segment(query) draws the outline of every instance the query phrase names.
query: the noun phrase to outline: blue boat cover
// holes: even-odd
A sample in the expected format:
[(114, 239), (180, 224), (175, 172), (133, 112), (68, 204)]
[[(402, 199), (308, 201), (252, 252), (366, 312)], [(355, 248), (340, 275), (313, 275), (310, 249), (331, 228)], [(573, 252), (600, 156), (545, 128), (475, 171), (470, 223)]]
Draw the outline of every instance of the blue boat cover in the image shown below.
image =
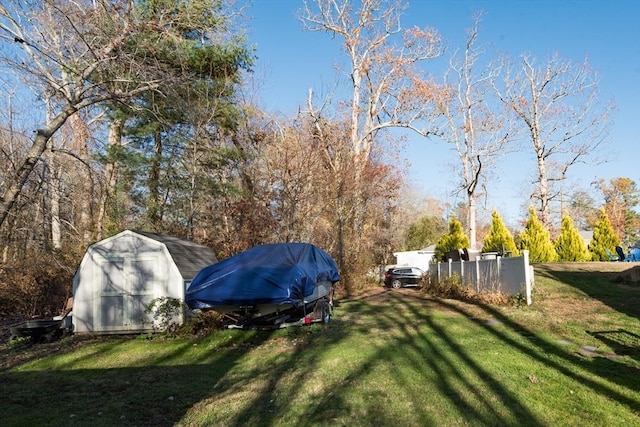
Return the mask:
[(313, 293), (317, 283), (323, 281), (338, 282), (340, 278), (335, 261), (323, 250), (309, 243), (277, 243), (256, 246), (243, 252), (202, 269), (194, 278), (186, 291), (185, 301), (191, 309), (204, 309), (232, 305), (283, 304), (298, 304)]

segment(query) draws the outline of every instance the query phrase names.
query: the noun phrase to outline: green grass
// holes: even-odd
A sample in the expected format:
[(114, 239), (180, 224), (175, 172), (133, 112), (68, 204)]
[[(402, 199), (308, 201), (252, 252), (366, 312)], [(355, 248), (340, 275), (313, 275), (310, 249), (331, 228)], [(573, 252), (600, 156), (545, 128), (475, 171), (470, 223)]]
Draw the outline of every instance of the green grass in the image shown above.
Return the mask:
[(460, 426), (640, 425), (640, 286), (614, 283), (611, 264), (537, 265), (533, 307), (499, 307), (437, 299), (409, 290), (382, 290), (366, 297), (341, 301), (330, 325), (274, 331), (221, 331), (199, 339), (127, 338), (82, 339), (75, 336), (56, 343), (14, 348), (6, 345), (0, 356), (0, 425), (163, 426), (321, 426), (325, 425)]

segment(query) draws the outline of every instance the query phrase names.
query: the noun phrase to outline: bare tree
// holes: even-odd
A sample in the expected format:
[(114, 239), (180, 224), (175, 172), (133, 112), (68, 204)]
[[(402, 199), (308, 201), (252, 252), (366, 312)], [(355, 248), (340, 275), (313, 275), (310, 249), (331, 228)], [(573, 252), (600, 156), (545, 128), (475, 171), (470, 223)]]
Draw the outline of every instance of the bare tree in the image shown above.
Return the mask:
[(444, 104), (444, 114), (447, 120), (447, 126), (443, 129), (442, 137), (445, 141), (455, 146), (462, 172), (460, 176), (458, 191), (463, 191), (467, 201), (467, 213), (468, 235), (471, 248), (477, 248), (477, 233), (476, 204), (478, 199), (487, 193), (486, 185), (495, 164), (495, 159), (506, 154), (512, 148), (508, 145), (514, 138), (516, 133), (507, 111), (499, 105), (497, 109), (491, 102), (491, 81), (494, 71), (489, 65), (478, 72), (476, 69), (484, 49), (476, 46), (481, 14), (476, 14), (473, 19), (473, 26), (468, 31), (466, 45), (460, 55), (454, 53), (444, 80), (451, 89), (451, 102)]
[(314, 143), (312, 133), (308, 131), (310, 126), (308, 116), (301, 116), (290, 126), (278, 126), (273, 139), (264, 149), (264, 165), (265, 179), (269, 182), (268, 186), (272, 189), (273, 211), (278, 224), (277, 241), (312, 241), (314, 237), (313, 231), (316, 221), (321, 217), (322, 205), (324, 200), (322, 188), (327, 185), (326, 176), (328, 172), (324, 167), (322, 149), (319, 145)]
[(349, 100), (350, 132), (350, 150), (364, 161), (369, 157), (376, 132), (389, 128), (408, 128), (424, 136), (434, 134), (433, 128), (425, 125), (425, 120), (431, 119), (440, 102), (440, 87), (423, 76), (417, 66), (421, 62), (438, 57), (442, 52), (441, 40), (436, 30), (415, 28), (403, 30), (400, 23), (400, 16), (404, 8), (402, 0), (361, 0), (359, 10), (355, 9), (354, 2), (343, 0), (306, 0), (300, 16), (307, 30), (325, 32), (343, 39), (343, 46), (349, 60), (348, 72), (351, 83), (351, 96)]
[(108, 158), (105, 165), (104, 172), (104, 186), (100, 195), (98, 205), (98, 211), (96, 229), (96, 237), (99, 241), (103, 238), (105, 229), (105, 223), (107, 216), (107, 206), (110, 200), (117, 199), (116, 195), (120, 169), (120, 163), (116, 160), (112, 160), (109, 155), (109, 151), (116, 152), (121, 150), (123, 143), (122, 138), (125, 121), (124, 117), (114, 117), (110, 122), (108, 126), (107, 139), (107, 150)]
[(60, 3), (54, 0), (5, 2), (0, 5), (0, 33), (2, 42), (14, 46), (6, 46), (0, 59), (3, 63), (28, 82), (30, 86), (41, 98), (51, 100), (52, 109), (50, 119), (44, 122), (36, 131), (32, 144), (15, 174), (6, 186), (0, 202), (0, 226), (4, 223), (28, 178), (45, 151), (51, 138), (70, 117), (80, 110), (105, 101), (125, 101), (142, 92), (157, 89), (160, 83), (155, 73), (150, 79), (145, 72), (145, 64), (135, 59), (131, 52), (124, 48), (130, 37), (146, 23), (136, 20), (132, 0), (110, 1), (102, 0)]
[[(377, 170), (377, 165), (369, 163), (384, 130), (406, 128), (425, 136), (434, 135), (433, 117), (441, 113), (442, 89), (423, 73), (419, 66), (424, 61), (440, 56), (442, 49), (440, 37), (435, 30), (415, 28), (403, 30), (399, 20), (404, 7), (402, 0), (364, 0), (357, 2), (342, 0), (307, 0), (300, 16), (306, 30), (325, 32), (342, 40), (348, 63), (345, 72), (349, 77), (349, 96), (337, 114), (338, 119), (329, 120), (326, 105), (318, 109), (309, 97), (308, 108), (316, 126), (315, 136), (323, 146), (330, 147), (331, 159), (331, 164), (339, 178), (334, 188), (336, 196), (334, 207), (337, 227), (338, 265), (345, 271), (359, 262), (364, 247), (361, 243), (367, 224), (367, 215), (377, 197), (371, 193), (372, 182), (365, 177)], [(347, 143), (345, 147), (331, 145), (345, 137), (335, 139), (337, 128), (322, 128), (327, 124), (338, 124), (345, 130)]]
[(563, 59), (556, 53), (547, 60), (541, 63), (529, 55), (522, 55), (519, 66), (514, 66), (505, 59), (501, 66), (502, 76), (493, 79), (493, 85), (499, 98), (518, 118), (527, 134), (536, 159), (537, 177), (534, 183), (536, 187), (530, 197), (539, 201), (539, 220), (547, 227), (551, 227), (550, 202), (562, 197), (562, 184), (566, 179), (570, 168), (579, 163), (597, 160), (597, 150), (605, 139), (613, 105), (598, 106), (598, 75), (586, 62), (576, 64)]
[[(47, 238), (50, 232), (55, 234), (61, 225), (59, 211), (62, 195), (61, 189), (60, 172), (63, 168), (52, 153), (35, 166), (34, 171), (29, 178), (15, 204), (16, 208), (7, 219), (5, 226), (0, 229), (0, 234), (3, 246), (3, 261), (20, 259), (24, 258), (26, 250), (37, 248), (50, 249), (51, 245)], [(24, 100), (22, 92), (10, 75), (4, 74), (3, 93), (7, 96), (2, 99), (0, 142), (0, 195), (4, 190), (10, 184), (30, 146), (32, 138), (29, 124), (35, 112)], [(58, 239), (52, 246), (57, 247)]]

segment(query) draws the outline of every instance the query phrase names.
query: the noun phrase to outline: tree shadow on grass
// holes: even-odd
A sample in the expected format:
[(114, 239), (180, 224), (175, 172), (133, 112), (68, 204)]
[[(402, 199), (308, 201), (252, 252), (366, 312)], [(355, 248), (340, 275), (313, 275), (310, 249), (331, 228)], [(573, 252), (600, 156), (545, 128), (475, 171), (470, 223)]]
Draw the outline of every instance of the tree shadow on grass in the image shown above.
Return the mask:
[[(76, 336), (72, 338), (66, 337), (48, 342), (43, 342), (31, 339), (20, 340), (20, 339), (12, 341), (8, 340), (0, 345), (0, 373), (21, 365), (44, 358), (52, 354), (61, 355), (72, 353), (79, 348), (103, 341), (105, 339), (92, 336)], [(78, 361), (95, 357), (99, 357), (106, 349), (102, 347), (96, 348), (94, 352), (86, 352)], [(112, 340), (113, 345), (110, 350), (117, 349), (118, 343), (123, 341), (119, 339), (117, 340)]]
[[(419, 381), (433, 383), (437, 393), (430, 397), (434, 405), (428, 408), (415, 408), (418, 412), (423, 411), (419, 419), (426, 425), (437, 425), (440, 419), (434, 415), (434, 408), (439, 407), (452, 409), (451, 420), (463, 424), (473, 420), (473, 424), (482, 425), (508, 425), (525, 424), (533, 426), (544, 425), (533, 412), (528, 409), (526, 402), (520, 400), (511, 394), (507, 388), (479, 363), (470, 356), (474, 349), (465, 348), (444, 325), (430, 314), (429, 308), (438, 309), (438, 303), (419, 297), (417, 293), (388, 291), (382, 303), (394, 306), (394, 310), (386, 311), (387, 316), (380, 316), (375, 304), (368, 308), (370, 316), (375, 316), (380, 330), (398, 328), (401, 333), (393, 343), (385, 347), (381, 347), (373, 360), (383, 360), (389, 362), (389, 369), (395, 371), (393, 375), (405, 386), (407, 400), (424, 401), (424, 397), (411, 388), (417, 377)], [(411, 376), (396, 367), (394, 361), (398, 356), (407, 358), (409, 364), (415, 367)], [(396, 424), (390, 418), (389, 425)], [(363, 366), (362, 373), (367, 370)]]
[[(323, 327), (299, 328), (277, 332), (233, 331), (223, 345), (213, 345), (209, 338), (179, 341), (170, 351), (154, 353), (155, 344), (150, 343), (147, 359), (132, 361), (128, 366), (82, 369), (92, 358), (126, 357), (125, 341), (70, 354), (66, 364), (45, 370), (34, 370), (21, 363), (0, 374), (0, 416), (2, 425), (172, 426), (177, 425), (271, 426), (276, 425), (312, 426), (332, 424), (345, 425), (436, 425), (441, 423), (483, 425), (548, 425), (548, 420), (521, 395), (516, 394), (475, 356), (475, 351), (434, 312), (445, 311), (461, 318), (454, 323), (475, 333), (485, 333), (533, 359), (634, 410), (638, 410), (638, 401), (582, 374), (579, 370), (588, 370), (625, 387), (637, 387), (638, 370), (622, 371), (612, 360), (597, 358), (590, 360), (569, 354), (558, 345), (537, 337), (533, 332), (489, 306), (467, 306), (447, 301), (420, 297), (418, 293), (389, 291), (366, 298), (344, 301), (330, 324)], [(496, 319), (503, 327), (493, 327), (477, 318), (478, 309), (489, 319)], [(525, 343), (518, 336), (528, 336)]]
[[(438, 304), (472, 319), (477, 323), (482, 324), (485, 330), (514, 349), (527, 354), (532, 358), (565, 376), (573, 379), (584, 386), (627, 407), (633, 412), (640, 413), (640, 398), (636, 393), (640, 388), (640, 370), (636, 367), (621, 363), (614, 357), (589, 351), (586, 355), (580, 352), (568, 352), (561, 341), (553, 342), (541, 337), (524, 325), (513, 320), (494, 307), (482, 304), (474, 304), (486, 315), (481, 317), (455, 304), (442, 300)], [(601, 379), (608, 381), (630, 391), (628, 395), (623, 394), (599, 380)], [(500, 324), (507, 328), (504, 331), (491, 325)], [(590, 372), (597, 376), (597, 380), (581, 372)], [(518, 335), (525, 337), (527, 342), (517, 339)]]
[[(450, 337), (446, 330), (431, 318), (424, 309), (424, 299), (407, 302), (411, 299), (389, 290), (384, 301), (372, 303), (371, 297), (342, 304), (351, 314), (333, 322), (326, 333), (310, 344), (315, 349), (303, 348), (282, 364), (275, 367), (265, 392), (243, 405), (245, 409), (239, 413), (229, 425), (290, 425), (307, 426), (331, 424), (346, 425), (439, 425), (444, 418), (454, 423), (464, 423), (470, 419), (476, 425), (518, 424), (518, 420), (526, 420), (525, 425), (544, 425), (527, 407), (526, 403), (516, 398), (467, 354), (467, 349)], [(321, 374), (317, 369), (326, 369), (325, 351), (333, 354), (343, 346), (356, 341), (353, 336), (364, 336), (391, 331), (392, 340), (367, 340), (360, 357), (349, 359), (335, 358), (336, 370), (340, 370), (342, 364), (349, 366), (344, 375)], [(312, 394), (300, 416), (294, 419), (282, 418), (290, 405), (296, 405), (296, 395), (306, 392)], [(398, 400), (409, 402), (407, 412), (401, 413), (390, 405), (398, 405)], [(279, 386), (279, 380), (289, 376), (289, 382), (300, 386), (286, 389)], [(380, 381), (387, 381), (391, 377), (394, 384), (387, 389)], [(381, 371), (385, 372), (384, 378), (375, 376)], [(399, 390), (400, 397), (388, 395)], [(456, 360), (449, 360), (452, 353), (456, 354)], [(363, 406), (362, 400), (374, 402)], [(398, 310), (389, 310), (388, 305), (394, 306)], [(447, 351), (442, 351), (442, 339)], [(437, 393), (428, 393), (436, 388)]]
[[(254, 348), (262, 345), (270, 339), (271, 333), (238, 334), (224, 348), (212, 348), (212, 352), (200, 351), (197, 356), (193, 354), (194, 348), (201, 344), (206, 346), (208, 341), (200, 339), (186, 340), (168, 352), (152, 353), (141, 360), (132, 360), (131, 364), (139, 366), (88, 369), (75, 367), (93, 359), (109, 359), (110, 355), (120, 358), (127, 357), (125, 347), (130, 340), (137, 338), (107, 337), (84, 342), (86, 346), (76, 346), (70, 351), (62, 348), (56, 355), (65, 356), (65, 363), (56, 363), (55, 369), (33, 370), (23, 367), (28, 363), (42, 357), (42, 352), (36, 349), (29, 354), (38, 356), (24, 358), (0, 375), (0, 425), (39, 425), (144, 426), (173, 426), (180, 422), (189, 408), (219, 393), (226, 393), (234, 387), (225, 380), (231, 369)], [(183, 358), (190, 363), (180, 363)], [(236, 378), (242, 382), (242, 375)], [(48, 344), (42, 349), (51, 348)]]
[[(610, 345), (617, 353), (613, 355), (590, 351), (588, 355), (567, 350), (566, 343), (550, 341), (540, 336), (526, 326), (526, 322), (521, 323), (505, 315), (496, 307), (480, 303), (468, 303), (428, 298), (420, 304), (428, 304), (435, 309), (446, 310), (457, 313), (477, 325), (510, 348), (571, 379), (598, 394), (627, 407), (633, 413), (640, 414), (640, 397), (636, 394), (640, 387), (640, 370), (635, 363), (625, 362), (621, 355), (637, 360), (639, 335), (623, 330), (585, 332)], [(485, 403), (481, 393), (476, 393), (470, 383), (466, 387), (488, 407), (495, 406), (495, 414), (501, 413), (500, 424), (505, 420), (503, 407), (509, 407), (515, 418), (526, 421), (527, 425), (545, 424), (528, 410), (528, 402), (518, 400), (478, 362), (471, 356), (475, 350), (458, 342), (454, 335), (410, 301), (424, 299), (420, 297), (409, 298), (403, 294), (399, 299), (413, 313), (412, 320), (420, 322), (428, 328), (429, 333), (423, 337), (429, 346), (429, 354), (422, 355), (428, 360), (447, 365), (439, 389), (444, 396), (453, 395), (448, 385), (458, 380), (459, 375), (449, 375), (462, 365), (465, 370), (471, 368), (490, 390), (489, 403)], [(434, 339), (432, 334), (436, 335), (462, 363), (453, 364), (453, 357), (433, 345)], [(491, 415), (484, 420), (471, 410), (460, 397), (456, 396), (458, 408), (464, 413), (468, 413), (486, 422), (491, 419)], [(404, 323), (404, 329), (409, 328), (409, 323)]]
[[(466, 354), (464, 347), (456, 342), (416, 304), (424, 304), (424, 300), (408, 302), (406, 297), (388, 293), (391, 297), (381, 303), (365, 299), (344, 304), (345, 316), (339, 316), (326, 327), (313, 329), (295, 329), (277, 339), (269, 332), (253, 334), (249, 342), (244, 342), (244, 331), (237, 332), (236, 345), (204, 352), (197, 358), (192, 354), (194, 345), (206, 346), (208, 341), (182, 343), (169, 353), (150, 356), (144, 366), (97, 369), (76, 369), (77, 364), (118, 353), (126, 341), (114, 340), (111, 345), (80, 353), (53, 370), (15, 369), (1, 373), (0, 413), (7, 414), (6, 425), (123, 425), (147, 426), (206, 425), (246, 426), (347, 424), (356, 425), (434, 425), (443, 419), (438, 408), (445, 404), (452, 411), (443, 418), (462, 422), (468, 418), (480, 425), (496, 425), (507, 419), (526, 419), (528, 425), (542, 425), (520, 400), (515, 398)], [(361, 357), (326, 360), (326, 352), (341, 354), (341, 346), (349, 346), (353, 336), (366, 337), (372, 330), (392, 332), (388, 340), (369, 341)], [(415, 402), (410, 411), (403, 411), (395, 396), (375, 382), (376, 376), (382, 369), (393, 382), (392, 392), (401, 394), (400, 401)], [(450, 352), (442, 353), (442, 344), (435, 344), (435, 338), (446, 341), (444, 346), (458, 355), (458, 360), (450, 360)], [(270, 346), (272, 350), (264, 364), (255, 353)], [(433, 390), (433, 381), (438, 394), (430, 395), (425, 390)], [(384, 404), (385, 399), (393, 403), (394, 409)], [(469, 369), (475, 373), (471, 378), (465, 372)], [(246, 358), (255, 358), (248, 364)], [(183, 358), (190, 363), (181, 364)]]
[[(617, 263), (616, 267), (624, 268), (611, 271), (608, 263), (588, 263), (583, 267), (578, 263), (572, 263), (569, 269), (565, 269), (562, 264), (555, 265), (551, 264), (538, 266), (535, 271), (537, 276), (551, 278), (605, 304), (616, 311), (640, 319), (640, 283), (626, 281), (624, 277), (630, 277), (630, 272), (638, 267), (631, 263)], [(602, 269), (597, 269), (599, 264)]]
[(587, 333), (602, 342), (614, 351), (617, 356), (628, 356), (640, 362), (640, 335), (623, 329), (617, 329), (615, 330), (587, 331)]

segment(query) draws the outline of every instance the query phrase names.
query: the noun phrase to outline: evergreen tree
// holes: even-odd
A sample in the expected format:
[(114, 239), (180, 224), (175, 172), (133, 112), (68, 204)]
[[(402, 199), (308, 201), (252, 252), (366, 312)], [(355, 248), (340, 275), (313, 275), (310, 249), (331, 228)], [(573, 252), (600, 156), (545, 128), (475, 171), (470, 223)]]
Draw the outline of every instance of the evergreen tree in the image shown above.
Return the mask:
[(615, 253), (615, 247), (621, 244), (618, 236), (615, 232), (611, 223), (604, 209), (601, 209), (599, 218), (594, 226), (592, 239), (589, 245), (589, 251), (591, 252), (593, 261), (609, 261), (609, 257), (605, 249), (609, 250), (611, 253)]
[(441, 237), (438, 241), (435, 248), (435, 257), (439, 260), (444, 258), (449, 251), (458, 249), (467, 248), (469, 247), (469, 238), (464, 234), (461, 222), (454, 217), (451, 217), (449, 224), (449, 232)]
[[(156, 90), (140, 93), (135, 100), (135, 108), (130, 109), (126, 132), (144, 163), (138, 171), (135, 201), (143, 215), (139, 220), (139, 227), (158, 231), (160, 224), (172, 222), (186, 225), (197, 212), (189, 211), (199, 193), (209, 194), (220, 185), (208, 185), (208, 172), (219, 173), (212, 165), (216, 156), (226, 157), (221, 163), (236, 161), (241, 157), (240, 151), (230, 147), (221, 147), (223, 132), (236, 130), (241, 112), (236, 94), (244, 73), (250, 71), (255, 57), (241, 34), (235, 35), (231, 30), (232, 23), (223, 3), (215, 0), (169, 1), (136, 2), (136, 11), (141, 20), (149, 23), (147, 30), (142, 30), (127, 46), (133, 56), (146, 66), (147, 74), (161, 76), (169, 81)], [(158, 32), (157, 28), (168, 28), (163, 32)]]
[(492, 224), (490, 230), (483, 243), (482, 252), (497, 252), (501, 253), (506, 252), (510, 252), (512, 256), (518, 256), (520, 253), (516, 245), (513, 237), (510, 231), (506, 227), (496, 209), (492, 210)]
[(550, 233), (538, 219), (533, 206), (529, 210), (529, 216), (524, 230), (521, 235), (521, 249), (529, 251), (529, 259), (531, 263), (544, 262), (551, 262), (556, 261), (557, 257), (556, 251), (550, 237)]
[(558, 261), (567, 261), (576, 262), (590, 261), (592, 257), (582, 237), (577, 229), (574, 225), (572, 220), (568, 215), (564, 215), (562, 219), (561, 232), (554, 245), (558, 256)]
[(428, 216), (424, 216), (416, 222), (410, 225), (405, 234), (405, 250), (417, 250), (422, 249), (436, 242), (439, 236), (446, 232), (447, 228), (446, 222), (442, 217)]

